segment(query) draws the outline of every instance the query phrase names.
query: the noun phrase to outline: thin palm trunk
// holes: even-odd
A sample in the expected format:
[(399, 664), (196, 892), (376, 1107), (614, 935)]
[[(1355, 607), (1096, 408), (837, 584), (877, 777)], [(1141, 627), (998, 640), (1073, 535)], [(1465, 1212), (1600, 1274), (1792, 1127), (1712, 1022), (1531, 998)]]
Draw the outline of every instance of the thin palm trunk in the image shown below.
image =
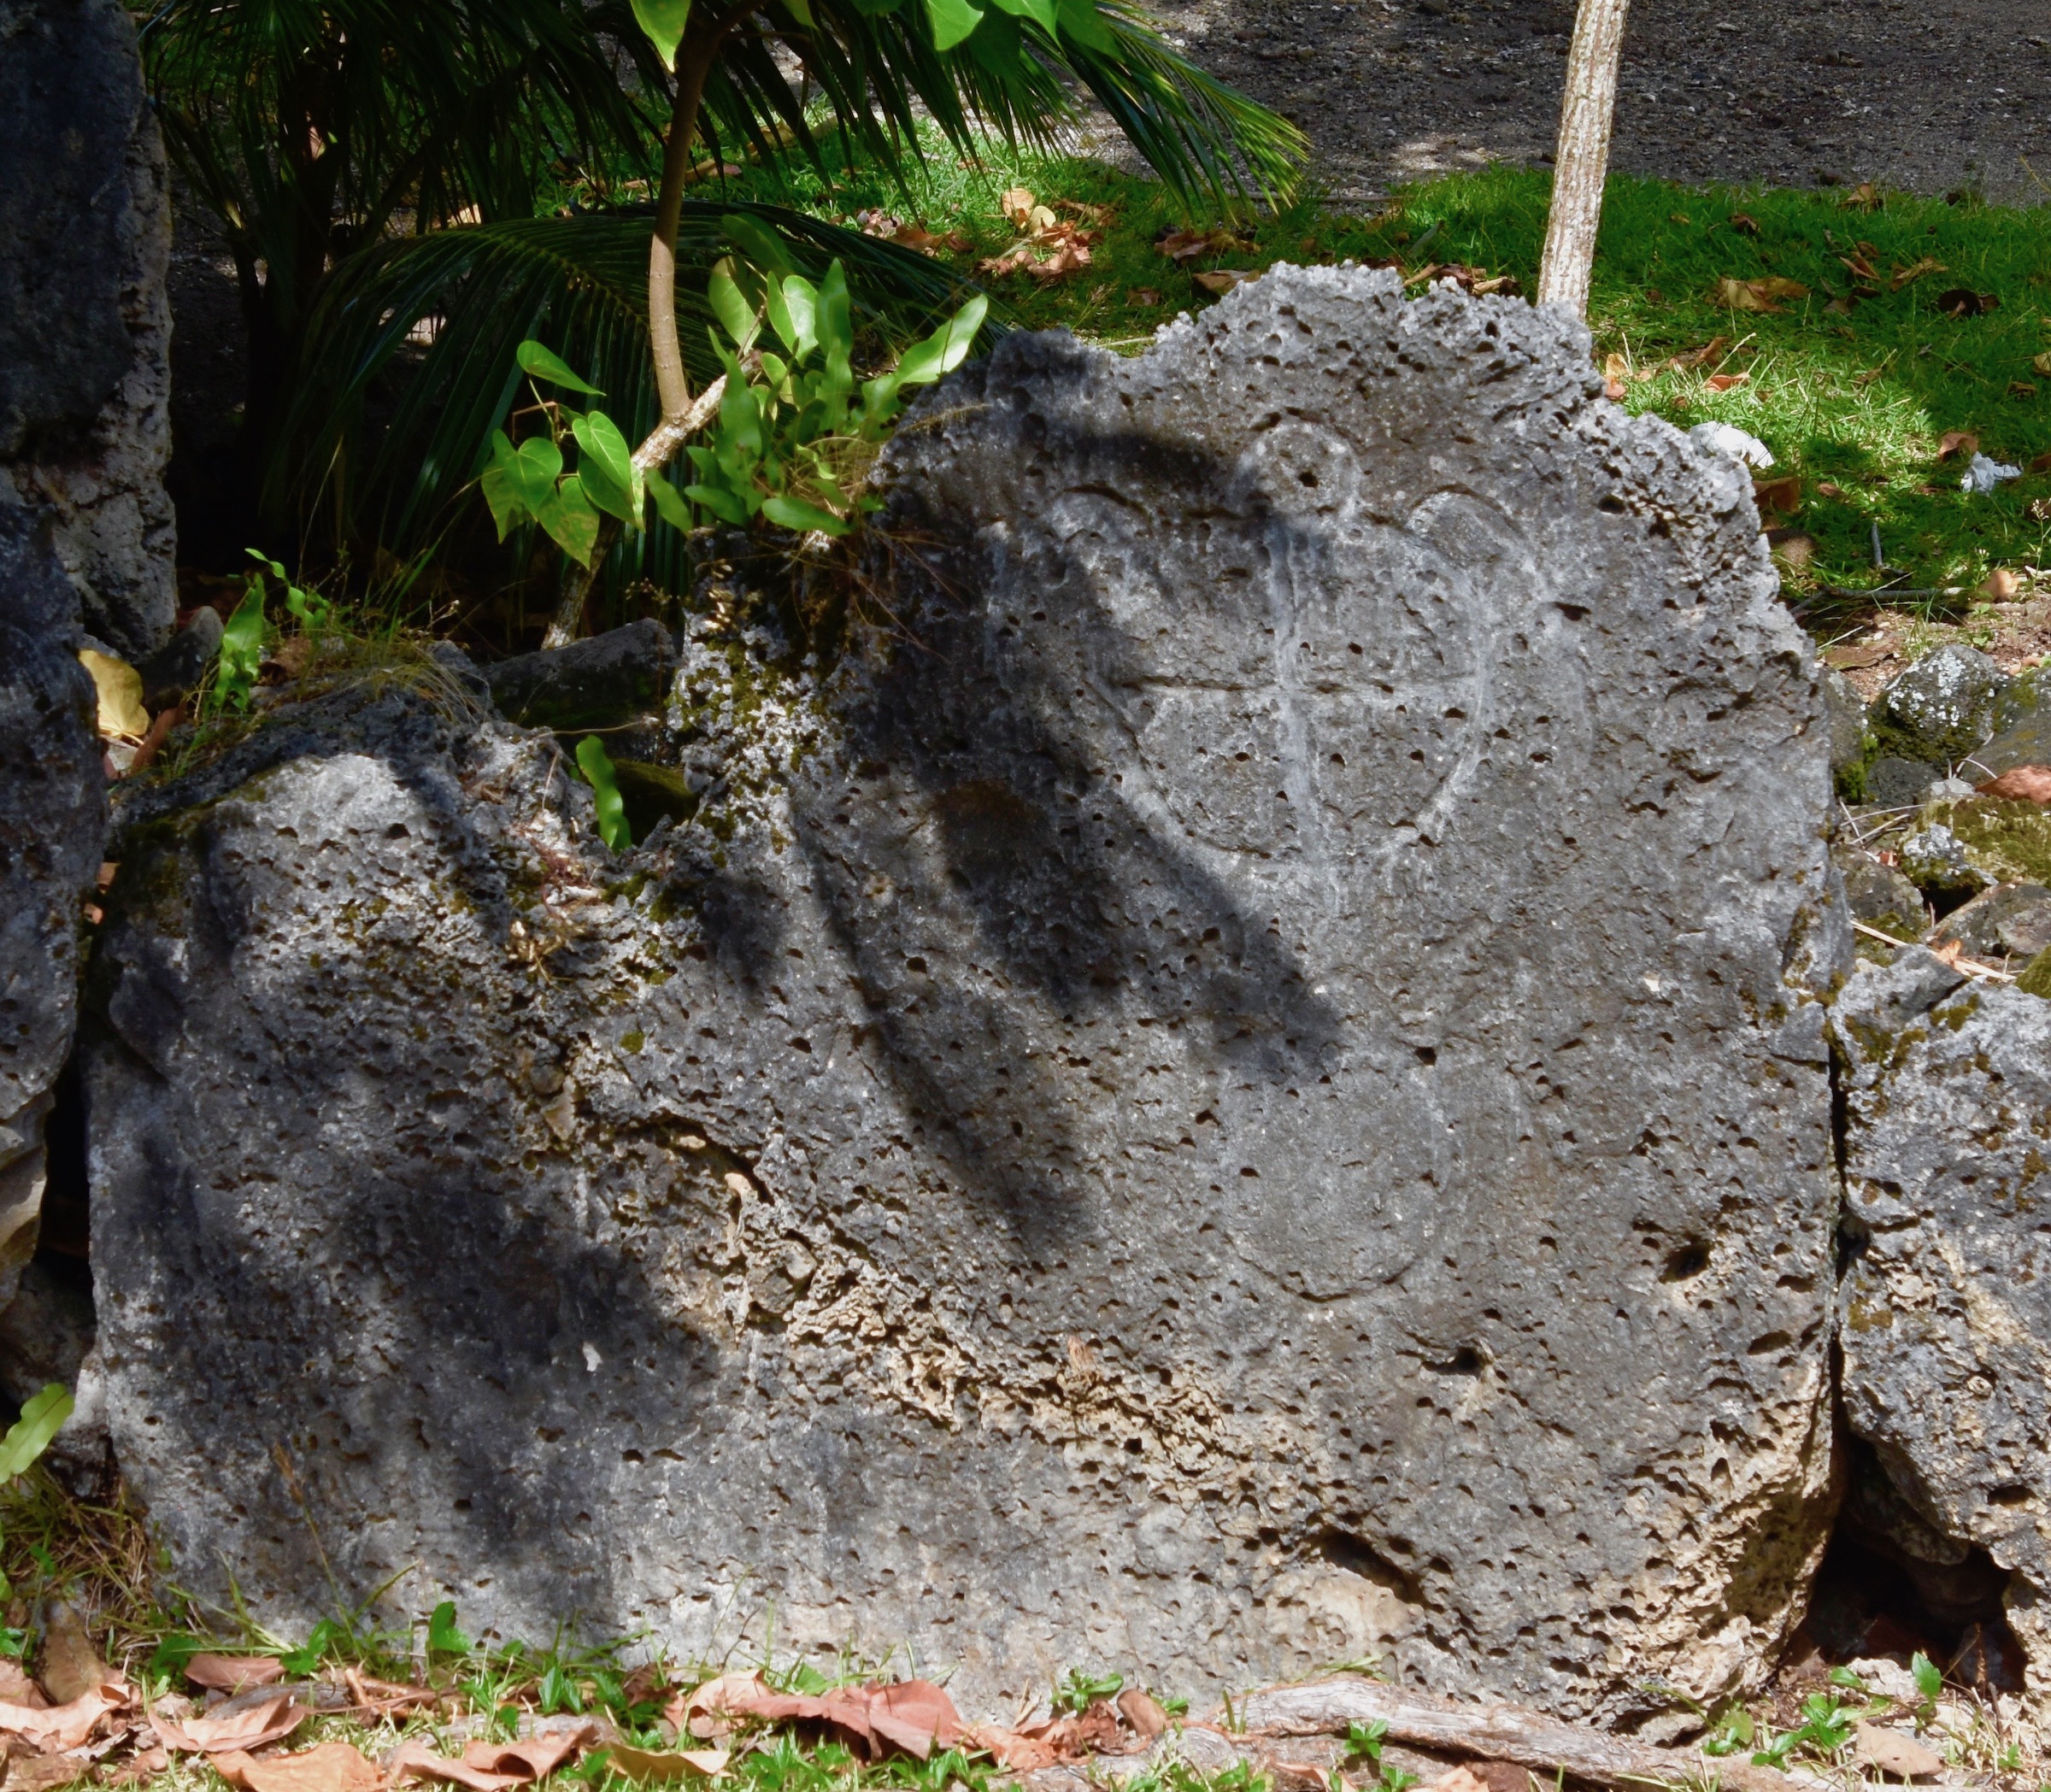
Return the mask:
[[(678, 55), (676, 95), (664, 151), (661, 182), (649, 255), (649, 290), (650, 351), (662, 416), (634, 452), (634, 463), (642, 475), (664, 468), (686, 441), (711, 419), (724, 390), (724, 375), (694, 404), (678, 332), (675, 289), (676, 248), (683, 194), (694, 165), (692, 149), (706, 81), (726, 37), (755, 1), (721, 14), (703, 32), (688, 31)], [(576, 638), (593, 585), (617, 537), (619, 522), (608, 515), (603, 519), (587, 566), (570, 565), (560, 602), (544, 639), (544, 649), (561, 647)]]
[(1560, 307), (1578, 318), (1585, 317), (1605, 185), (1628, 0), (1580, 0), (1569, 51), (1548, 227), (1536, 303)]

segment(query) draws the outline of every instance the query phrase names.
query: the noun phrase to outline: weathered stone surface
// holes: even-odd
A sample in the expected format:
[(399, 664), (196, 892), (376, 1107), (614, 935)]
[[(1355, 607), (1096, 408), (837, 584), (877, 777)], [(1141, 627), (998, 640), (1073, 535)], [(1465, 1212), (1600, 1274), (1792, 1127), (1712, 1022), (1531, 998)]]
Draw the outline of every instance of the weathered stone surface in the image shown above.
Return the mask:
[(1992, 715), (1993, 737), (1972, 755), (1972, 769), (1978, 778), (1993, 778), (2022, 765), (2051, 765), (2051, 682), (2041, 666), (2019, 676), (1998, 698)]
[(1886, 755), (1874, 759), (1866, 768), (1862, 794), (1867, 802), (1884, 808), (1904, 808), (1920, 804), (1929, 797), (1932, 786), (1945, 774), (1943, 767)]
[(676, 659), (673, 640), (658, 621), (645, 620), (563, 647), (520, 655), (483, 668), (498, 708), (511, 720), (530, 726), (572, 731), (606, 726), (661, 708)]
[(94, 725), (94, 686), (77, 657), (79, 640), (76, 593), (58, 560), (50, 521), (0, 504), (0, 1309), (13, 1297), (21, 1270), (33, 1252), (44, 1181), (44, 1128), (56, 1082), (70, 1047), (75, 1015), (81, 904), (95, 883), (106, 821), (104, 778)]
[(47, 510), (56, 522), (57, 554), (77, 589), (87, 631), (126, 658), (141, 658), (168, 632), (175, 609), (173, 513), (161, 481), (168, 450), (168, 311), (164, 291), (170, 234), (165, 167), (156, 123), (145, 101), (133, 26), (119, 0), (0, 0), (0, 507)]
[(1872, 707), (1870, 720), (1883, 754), (1947, 767), (1964, 760), (1994, 735), (1995, 707), (2012, 681), (1987, 655), (1955, 643), (1941, 647), (1902, 673), (1883, 690)]
[(1983, 892), (1949, 915), (1932, 936), (1932, 946), (1956, 945), (1969, 956), (2000, 961), (2003, 957), (2030, 958), (2051, 944), (2051, 890), (2036, 884), (2000, 884)]
[(1997, 880), (1976, 865), (1953, 827), (1934, 822), (1922, 827), (1901, 841), (1897, 849), (1901, 874), (1925, 895), (1940, 899), (1968, 897), (1987, 889)]
[(2051, 1584), (2051, 1248), (2040, 1216), (2051, 1189), (2044, 1140), (2051, 1131), (2051, 1002), (1996, 984), (1975, 984), (1921, 948), (1909, 948), (1888, 968), (1861, 967), (1831, 1010), (1847, 1104), (1846, 1170), (1849, 1220), (1857, 1229), (1855, 1255), (1841, 1288), (1844, 1407), (1854, 1432), (1872, 1443), (1902, 1501), (1942, 1537), (1984, 1548), (1998, 1566), (2015, 1572), (2007, 1597), (2010, 1621), (2026, 1648), (2032, 1693), (2051, 1695), (2051, 1636), (2044, 1602)]
[(1825, 703), (1830, 739), (1831, 768), (1841, 782), (1863, 765), (1867, 751), (1866, 706), (1848, 679), (1834, 667), (1822, 666), (1818, 672)]
[(1824, 848), (1829, 745), (1812, 658), (1779, 606), (1742, 472), (1599, 401), (1583, 331), (1521, 305), (1437, 293), (1408, 306), (1387, 273), (1273, 272), (1131, 361), (1033, 337), (950, 381), (889, 451), (890, 538), (913, 539), (879, 630), (817, 690), (708, 622), (691, 638), (673, 714), (683, 766), (743, 737), (690, 824), (614, 860), (552, 742), (388, 696), (351, 720), (273, 721), (291, 751), (255, 742), (129, 829), (96, 965), (89, 1070), (99, 1347), (115, 1445), (189, 1583), (218, 1589), (223, 1556), (267, 1617), (303, 1623), (333, 1599), (272, 1449), (284, 1445), (334, 1569), (352, 1595), (418, 1561), (399, 1598), (532, 1636), (565, 1614), (703, 1649), (773, 1603), (779, 1643), (912, 1645), (978, 1702), (1098, 1660), (1196, 1689), (1386, 1650), (1402, 1671), (1615, 1716), (1666, 1707), (1645, 1680), (1721, 1688), (1770, 1661), (1828, 1522), (1828, 1331), (1837, 1204), (1819, 982), (1848, 956)]
[(1836, 849), (1832, 856), (1842, 874), (1851, 916), (1904, 941), (1919, 940), (1927, 930), (1930, 920), (1920, 893), (1896, 868), (1882, 863), (1869, 851), (1848, 847)]

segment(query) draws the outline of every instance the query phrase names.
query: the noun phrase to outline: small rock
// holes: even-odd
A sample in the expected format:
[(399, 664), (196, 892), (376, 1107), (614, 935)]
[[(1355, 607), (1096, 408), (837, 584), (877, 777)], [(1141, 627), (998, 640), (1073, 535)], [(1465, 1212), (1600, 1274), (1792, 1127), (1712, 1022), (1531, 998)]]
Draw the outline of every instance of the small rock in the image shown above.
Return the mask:
[(208, 665), (218, 652), (225, 629), (218, 611), (204, 606), (195, 613), (191, 622), (162, 646), (138, 663), (144, 706), (153, 714), (179, 702), (196, 689)]
[(1997, 777), (2020, 766), (2051, 764), (2051, 676), (2041, 667), (2020, 676), (1997, 700), (1993, 714), (1994, 737), (1971, 756), (1974, 770), (1988, 778)]
[(1909, 943), (1921, 939), (1930, 921), (1920, 893), (1908, 879), (1863, 849), (1840, 848), (1832, 855), (1843, 878), (1849, 906), (1855, 919)]
[(1887, 808), (1917, 807), (1927, 800), (1932, 785), (1944, 777), (1943, 767), (1888, 755), (1876, 760), (1866, 768), (1863, 791), (1866, 802)]
[(85, 1695), (112, 1676), (91, 1641), (80, 1614), (67, 1602), (58, 1601), (50, 1606), (44, 1619), (44, 1632), (38, 1678), (53, 1703), (62, 1705)]
[(1149, 1741), (1163, 1734), (1169, 1727), (1169, 1716), (1165, 1707), (1149, 1694), (1139, 1688), (1129, 1687), (1120, 1693), (1116, 1701), (1119, 1711), (1136, 1734)]
[(1945, 1766), (1942, 1758), (1916, 1739), (1892, 1729), (1861, 1723), (1855, 1727), (1854, 1756), (1860, 1764), (1903, 1779), (1938, 1774)]
[(1909, 837), (1899, 849), (1898, 861), (1901, 874), (1928, 897), (1974, 896), (1994, 881), (1971, 862), (1961, 843), (1949, 827), (1934, 824)]
[(1994, 736), (1996, 706), (2013, 682), (1989, 657), (1974, 649), (1954, 643), (1938, 649), (1901, 673), (1882, 692), (1872, 708), (1872, 726), (1884, 752), (1915, 761), (1948, 766), (1966, 758)]
[(1845, 675), (1833, 667), (1821, 667), (1819, 679), (1825, 704), (1831, 740), (1831, 761), (1833, 773), (1841, 775), (1860, 764), (1865, 755), (1866, 731), (1866, 706)]
[(484, 668), (497, 707), (508, 720), (527, 726), (568, 731), (603, 727), (661, 708), (676, 658), (673, 638), (657, 620), (648, 619), (555, 649), (522, 655)]
[(1998, 884), (1981, 893), (1945, 919), (1932, 938), (1933, 949), (1954, 944), (1967, 956), (1981, 960), (2007, 956), (2030, 958), (2051, 945), (2051, 890), (2036, 884), (2012, 883)]
[(1922, 1698), (1911, 1669), (1888, 1657), (1872, 1657), (1854, 1660), (1848, 1664), (1849, 1672), (1856, 1677), (1869, 1693), (1903, 1704), (1914, 1705)]

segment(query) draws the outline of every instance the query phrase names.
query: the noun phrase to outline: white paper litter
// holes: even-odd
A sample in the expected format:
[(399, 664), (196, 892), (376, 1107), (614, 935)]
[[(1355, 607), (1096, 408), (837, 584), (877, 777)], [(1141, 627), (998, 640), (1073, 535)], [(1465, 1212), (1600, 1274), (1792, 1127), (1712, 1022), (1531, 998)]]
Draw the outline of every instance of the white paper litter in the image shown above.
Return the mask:
[(1760, 469), (1771, 468), (1776, 462), (1773, 455), (1760, 440), (1742, 430), (1722, 421), (1708, 421), (1695, 426), (1689, 431), (1689, 439), (1708, 452), (1731, 456)]
[(1969, 467), (1961, 480), (1961, 490), (1972, 495), (1985, 495), (1993, 491), (1999, 483), (2022, 477), (2021, 467), (1995, 462), (1984, 454), (1975, 452)]

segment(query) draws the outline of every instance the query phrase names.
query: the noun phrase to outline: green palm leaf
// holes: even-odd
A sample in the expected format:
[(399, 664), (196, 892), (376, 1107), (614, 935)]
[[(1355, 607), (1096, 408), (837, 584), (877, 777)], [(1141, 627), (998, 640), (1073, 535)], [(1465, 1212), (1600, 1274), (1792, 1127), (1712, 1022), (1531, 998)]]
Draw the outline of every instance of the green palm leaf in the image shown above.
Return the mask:
[[(355, 256), (332, 276), (312, 326), (273, 496), (306, 508), (322, 496), (340, 511), (344, 534), (408, 557), (484, 510), (461, 500), (489, 455), (489, 438), (516, 406), (532, 402), (515, 361), (521, 341), (538, 338), (605, 397), (603, 408), (632, 442), (659, 420), (646, 335), (649, 218), (631, 213), (516, 220), (381, 244)], [(975, 289), (919, 254), (779, 207), (686, 202), (679, 229), (679, 330), (695, 385), (702, 385), (720, 371), (707, 332), (714, 318), (704, 289), (710, 264), (732, 249), (720, 219), (739, 211), (773, 232), (798, 269), (817, 278), (836, 256), (843, 262), (877, 350), (932, 330)], [(661, 522), (643, 533), (624, 532), (606, 571), (610, 581), (644, 575), (676, 589), (685, 576), (680, 537)]]

